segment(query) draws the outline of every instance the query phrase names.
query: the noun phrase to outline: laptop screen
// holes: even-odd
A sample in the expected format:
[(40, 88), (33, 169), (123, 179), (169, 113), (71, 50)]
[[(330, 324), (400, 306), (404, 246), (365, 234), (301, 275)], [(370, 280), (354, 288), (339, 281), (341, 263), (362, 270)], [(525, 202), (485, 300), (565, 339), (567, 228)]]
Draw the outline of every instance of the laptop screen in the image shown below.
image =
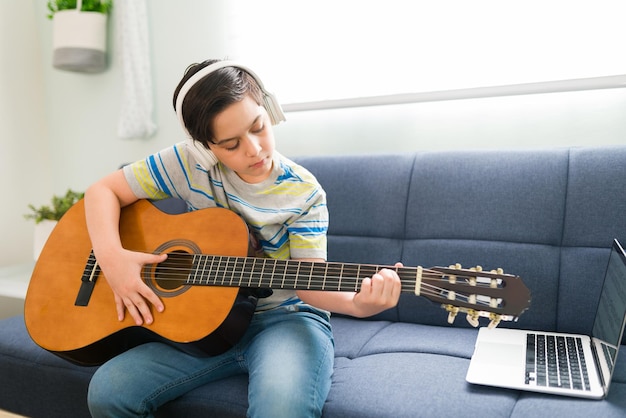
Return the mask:
[[(606, 376), (612, 373), (618, 350), (621, 341), (626, 319), (626, 255), (620, 244), (615, 239), (611, 252), (605, 276), (605, 281), (599, 301), (597, 313), (593, 327), (592, 334), (596, 348), (596, 354), (600, 359), (600, 363), (607, 368), (602, 374)], [(610, 379), (605, 378), (605, 384), (609, 383)]]

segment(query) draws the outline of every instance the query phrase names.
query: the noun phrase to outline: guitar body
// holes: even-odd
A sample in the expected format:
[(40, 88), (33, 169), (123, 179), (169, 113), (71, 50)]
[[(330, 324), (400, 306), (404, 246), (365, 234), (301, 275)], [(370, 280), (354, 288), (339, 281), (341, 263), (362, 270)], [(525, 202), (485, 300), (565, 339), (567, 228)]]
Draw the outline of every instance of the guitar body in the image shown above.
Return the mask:
[[(120, 353), (139, 344), (152, 341), (161, 341), (176, 345), (185, 351), (199, 355), (214, 355), (229, 349), (245, 331), (254, 311), (255, 299), (239, 291), (239, 287), (199, 286), (184, 286), (181, 281), (157, 279), (150, 268), (144, 268), (144, 278), (164, 302), (165, 310), (161, 313), (154, 312), (155, 321), (150, 325), (136, 326), (128, 313), (121, 323), (117, 318), (113, 293), (95, 262), (85, 220), (84, 204), (81, 200), (66, 213), (50, 236), (37, 262), (31, 278), (25, 303), (25, 320), (28, 331), (35, 342), (45, 349), (76, 363), (87, 365), (99, 364)], [(209, 209), (177, 215), (164, 214), (147, 201), (139, 201), (121, 210), (120, 233), (124, 247), (131, 250), (153, 253), (217, 254), (227, 256), (246, 256), (248, 248), (248, 228), (235, 213), (225, 209)]]

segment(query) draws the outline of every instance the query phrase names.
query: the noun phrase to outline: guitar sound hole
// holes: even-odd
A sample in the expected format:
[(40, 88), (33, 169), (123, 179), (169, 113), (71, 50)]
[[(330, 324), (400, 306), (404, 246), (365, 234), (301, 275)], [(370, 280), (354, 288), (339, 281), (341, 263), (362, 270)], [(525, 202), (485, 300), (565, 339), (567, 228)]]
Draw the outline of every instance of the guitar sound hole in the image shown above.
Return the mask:
[(193, 257), (185, 251), (177, 250), (168, 254), (168, 258), (163, 262), (155, 266), (154, 273), (154, 279), (158, 288), (166, 290), (173, 290), (178, 289), (185, 285), (186, 280), (192, 265)]

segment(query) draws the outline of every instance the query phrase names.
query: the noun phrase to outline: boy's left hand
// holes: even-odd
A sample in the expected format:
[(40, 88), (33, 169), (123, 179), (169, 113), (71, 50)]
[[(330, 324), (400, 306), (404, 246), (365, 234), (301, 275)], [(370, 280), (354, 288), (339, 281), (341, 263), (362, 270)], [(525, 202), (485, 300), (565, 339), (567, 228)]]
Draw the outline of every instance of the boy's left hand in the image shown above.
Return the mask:
[[(397, 305), (401, 291), (401, 282), (396, 272), (393, 270), (384, 268), (370, 278), (363, 279), (360, 291), (354, 295), (353, 302), (360, 318), (374, 315)], [(395, 267), (402, 267), (402, 263), (397, 263)]]

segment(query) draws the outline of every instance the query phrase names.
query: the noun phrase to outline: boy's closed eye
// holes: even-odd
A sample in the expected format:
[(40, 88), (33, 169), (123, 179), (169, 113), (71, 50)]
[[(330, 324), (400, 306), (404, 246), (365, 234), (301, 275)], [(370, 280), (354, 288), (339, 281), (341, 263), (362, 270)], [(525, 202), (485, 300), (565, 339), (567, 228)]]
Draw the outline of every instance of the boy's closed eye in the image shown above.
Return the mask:
[(239, 139), (233, 139), (224, 144), (220, 144), (220, 146), (228, 151), (233, 151), (237, 149), (239, 147), (240, 143)]

